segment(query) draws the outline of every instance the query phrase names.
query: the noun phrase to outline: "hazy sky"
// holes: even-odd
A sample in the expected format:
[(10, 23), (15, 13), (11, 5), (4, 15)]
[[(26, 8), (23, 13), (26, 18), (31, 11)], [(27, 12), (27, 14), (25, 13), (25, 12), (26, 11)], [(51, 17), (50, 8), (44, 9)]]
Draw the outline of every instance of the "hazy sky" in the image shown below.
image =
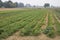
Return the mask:
[[(50, 5), (56, 6), (60, 6), (60, 0), (12, 0), (10, 1), (17, 2), (15, 1), (19, 2), (23, 2), (25, 4), (37, 5), (42, 6), (45, 4), (43, 3), (50, 3)], [(4, 1), (9, 1), (7, 0), (1, 0)]]

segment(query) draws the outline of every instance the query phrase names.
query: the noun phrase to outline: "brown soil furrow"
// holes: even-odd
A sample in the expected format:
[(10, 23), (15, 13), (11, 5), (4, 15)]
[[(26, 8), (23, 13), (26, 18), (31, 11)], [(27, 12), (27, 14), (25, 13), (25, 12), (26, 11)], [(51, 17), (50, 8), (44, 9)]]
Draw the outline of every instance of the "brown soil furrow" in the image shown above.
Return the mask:
[[(54, 13), (53, 17), (54, 15), (54, 19), (55, 17), (56, 19), (60, 24), (60, 21), (56, 15)], [(56, 32), (56, 24), (54, 28)]]
[(58, 22), (60, 23), (60, 21), (56, 15), (54, 15)]
[[(46, 24), (42, 25), (41, 29), (43, 30), (46, 29), (46, 28), (48, 24), (48, 12), (46, 16), (46, 17), (44, 21), (46, 22), (44, 23)], [(48, 37), (42, 33), (41, 33), (40, 37), (39, 35), (40, 40), (48, 40)]]
[(11, 10), (28, 10), (24, 8), (0, 8), (0, 11), (4, 11)]
[(47, 27), (48, 23), (48, 12), (47, 15), (44, 21), (45, 21), (45, 24), (40, 28), (45, 29)]
[(55, 19), (54, 20), (55, 17), (53, 13), (52, 17), (53, 17), (52, 21), (53, 19), (53, 25), (56, 33), (56, 30)]

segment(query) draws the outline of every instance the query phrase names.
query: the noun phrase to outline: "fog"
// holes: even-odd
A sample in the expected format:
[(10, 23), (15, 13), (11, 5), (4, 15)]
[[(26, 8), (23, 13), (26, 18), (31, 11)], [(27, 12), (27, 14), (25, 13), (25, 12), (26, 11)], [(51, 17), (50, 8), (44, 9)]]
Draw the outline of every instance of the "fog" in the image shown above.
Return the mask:
[[(29, 4), (38, 6), (42, 6), (46, 3), (50, 3), (50, 5), (58, 7), (57, 6), (59, 7), (60, 5), (60, 0), (12, 0), (10, 1), (17, 2), (21, 2), (25, 4)], [(1, 0), (4, 2), (5, 1), (9, 1), (7, 0)]]

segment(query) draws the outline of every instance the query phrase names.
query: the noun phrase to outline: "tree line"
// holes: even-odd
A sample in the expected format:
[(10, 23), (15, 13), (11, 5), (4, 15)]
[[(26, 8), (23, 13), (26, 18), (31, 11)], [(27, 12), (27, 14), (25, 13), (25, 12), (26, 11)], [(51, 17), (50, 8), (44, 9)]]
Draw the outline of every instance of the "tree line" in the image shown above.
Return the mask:
[(1, 1), (3, 0), (0, 0), (0, 9), (1, 7), (8, 8), (13, 8), (20, 7), (24, 7), (24, 3), (20, 3), (16, 2), (13, 3), (11, 0), (3, 2)]
[[(5, 8), (13, 8), (22, 7), (33, 7), (30, 5), (31, 4), (27, 4), (24, 6), (24, 3), (13, 2), (10, 0), (3, 2), (1, 1), (3, 0), (0, 0), (0, 8), (4, 7)], [(50, 4), (49, 3), (45, 3), (44, 5), (45, 9), (46, 7), (50, 7)], [(32, 6), (35, 7), (37, 6)]]

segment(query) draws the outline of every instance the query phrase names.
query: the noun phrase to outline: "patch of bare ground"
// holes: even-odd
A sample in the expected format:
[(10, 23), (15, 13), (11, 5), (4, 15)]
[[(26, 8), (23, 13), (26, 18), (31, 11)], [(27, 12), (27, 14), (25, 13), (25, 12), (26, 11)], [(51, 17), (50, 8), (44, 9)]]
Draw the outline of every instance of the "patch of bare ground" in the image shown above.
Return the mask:
[(17, 35), (20, 33), (18, 32), (8, 38), (4, 40), (60, 40), (60, 37), (58, 35), (57, 37), (52, 39), (47, 37), (46, 35), (42, 34), (38, 36), (24, 36), (24, 37)]
[(0, 11), (12, 10), (27, 10), (24, 8), (0, 8)]

